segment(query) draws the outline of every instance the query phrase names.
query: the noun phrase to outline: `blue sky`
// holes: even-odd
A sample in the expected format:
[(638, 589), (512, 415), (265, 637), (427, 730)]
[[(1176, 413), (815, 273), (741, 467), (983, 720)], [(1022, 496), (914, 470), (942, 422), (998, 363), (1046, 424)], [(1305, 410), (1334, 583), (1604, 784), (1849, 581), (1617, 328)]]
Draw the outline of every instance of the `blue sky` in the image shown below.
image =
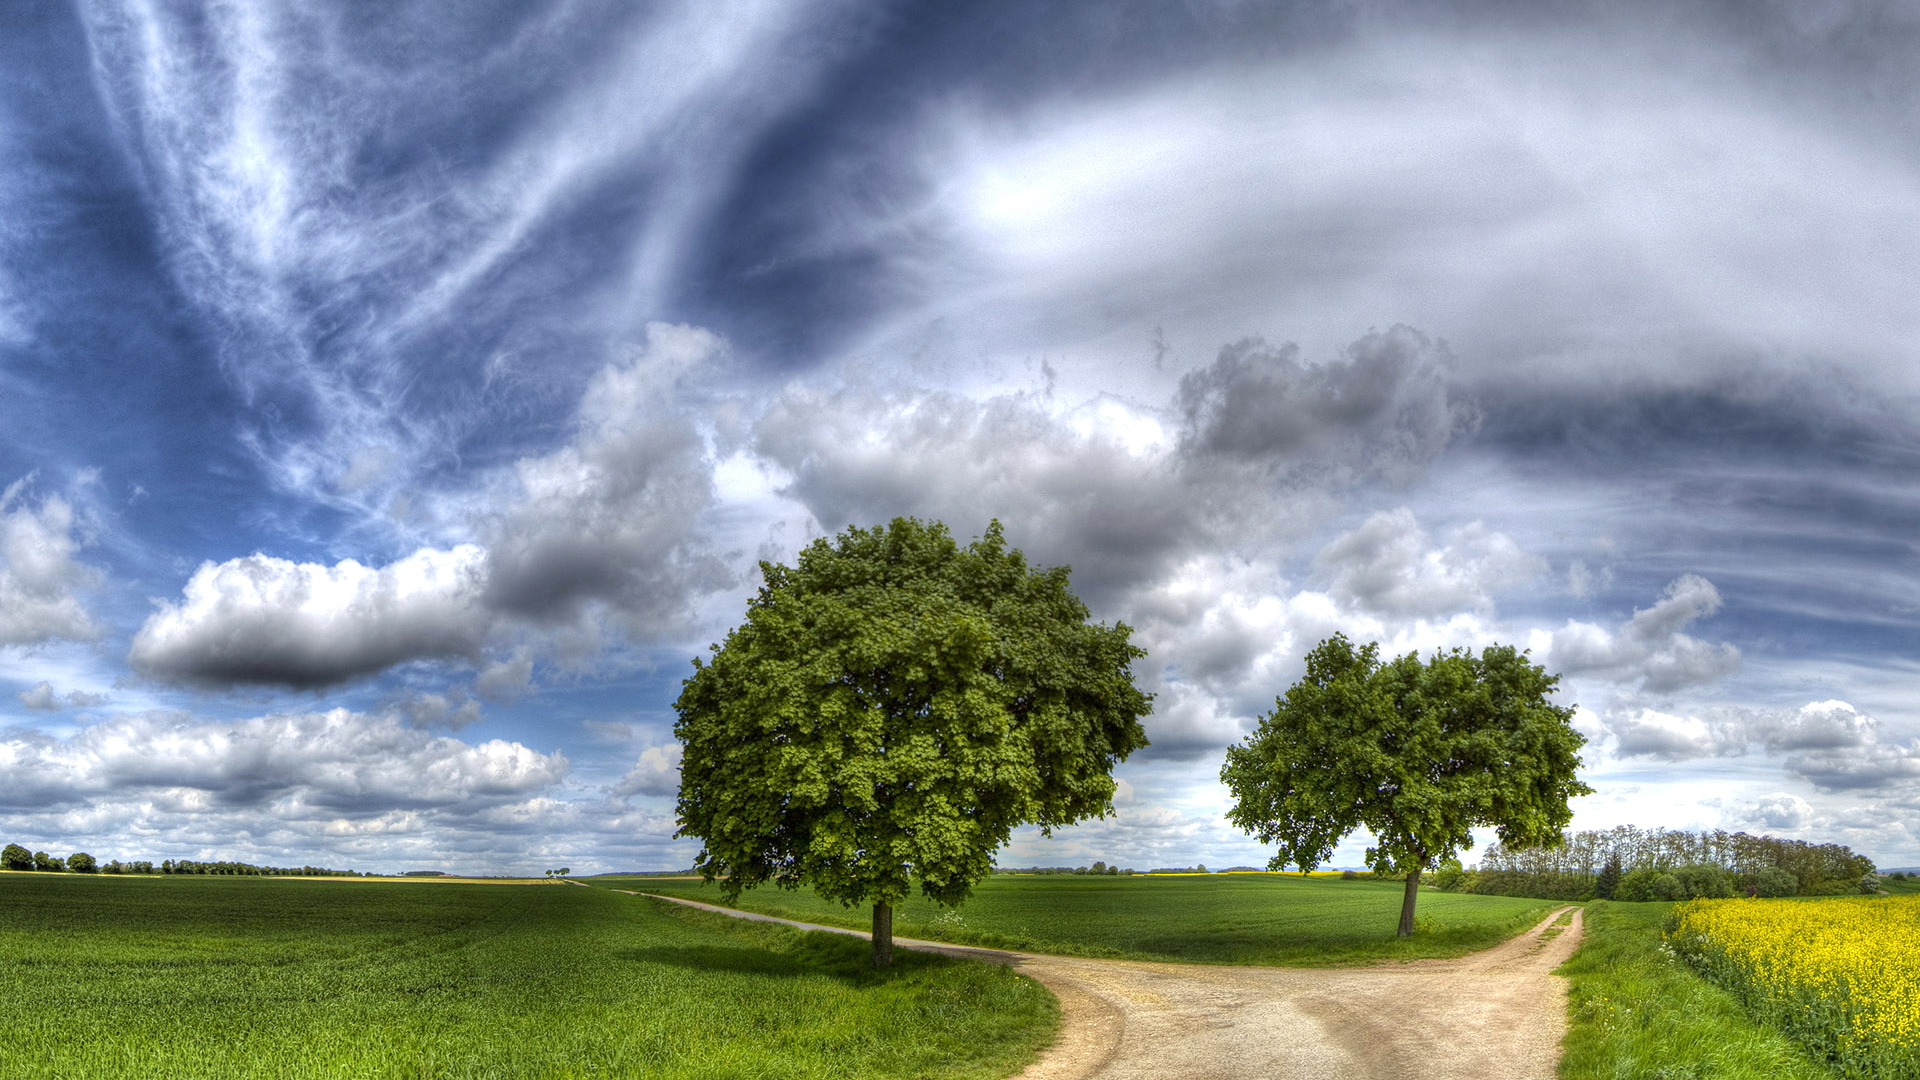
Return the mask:
[(1589, 741), (1575, 827), (1730, 828), (1848, 844), (1890, 866), (1920, 863), (1920, 503), (1914, 254), (1920, 253), (1919, 10), (1913, 3), (1099, 3), (409, 3), (22, 2), (0, 14), (0, 836), (50, 851), (483, 872), (681, 868), (698, 845), (674, 838), (672, 703), (690, 661), (739, 619), (762, 558), (786, 560), (809, 539), (906, 513), (943, 519), (964, 539), (996, 517), (1035, 561), (1067, 565), (1098, 618), (1136, 626), (1153, 745), (1122, 765), (1115, 817), (1012, 844), (1003, 864), (1260, 865), (1266, 854), (1223, 822), (1219, 761), (1334, 631), (1401, 651), (1515, 642), (1556, 673)]

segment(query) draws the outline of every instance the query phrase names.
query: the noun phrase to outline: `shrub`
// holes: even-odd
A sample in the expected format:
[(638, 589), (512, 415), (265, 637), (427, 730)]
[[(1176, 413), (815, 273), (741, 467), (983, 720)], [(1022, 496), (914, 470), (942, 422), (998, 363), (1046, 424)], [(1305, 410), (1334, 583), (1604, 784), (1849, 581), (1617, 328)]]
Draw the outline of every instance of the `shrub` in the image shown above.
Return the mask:
[(1755, 875), (1755, 891), (1758, 896), (1768, 898), (1780, 898), (1794, 896), (1798, 890), (1798, 880), (1789, 872), (1778, 867), (1765, 867)]
[(1679, 868), (1673, 874), (1685, 893), (1676, 899), (1723, 899), (1735, 896), (1735, 881), (1732, 873), (1718, 866), (1698, 864)]
[(1642, 867), (1629, 871), (1622, 875), (1615, 892), (1615, 899), (1632, 902), (1644, 902), (1659, 899), (1655, 894), (1653, 884), (1656, 878), (1661, 876), (1661, 872), (1649, 867)]
[(1681, 901), (1687, 899), (1687, 888), (1673, 872), (1659, 872), (1654, 877), (1650, 886), (1653, 899), (1665, 901)]

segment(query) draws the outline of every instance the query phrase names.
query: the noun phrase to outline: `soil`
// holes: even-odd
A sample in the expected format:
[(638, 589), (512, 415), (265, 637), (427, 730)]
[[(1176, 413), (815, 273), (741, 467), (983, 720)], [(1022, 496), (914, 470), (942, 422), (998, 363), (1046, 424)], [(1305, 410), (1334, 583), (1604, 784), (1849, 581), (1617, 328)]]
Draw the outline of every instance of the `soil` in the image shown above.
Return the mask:
[[(1062, 1002), (1062, 1024), (1054, 1043), (1015, 1080), (1157, 1080), (1310, 1077), (1320, 1080), (1553, 1080), (1566, 1027), (1566, 983), (1551, 972), (1571, 954), (1582, 934), (1582, 912), (1574, 908), (1568, 926), (1552, 927), (1565, 908), (1500, 946), (1456, 959), (1410, 961), (1340, 969), (1302, 969), (1099, 960), (1018, 953), (896, 938), (895, 945), (1004, 963), (1047, 986)], [(659, 898), (724, 914), (864, 937), (860, 932), (773, 918), (669, 897)]]

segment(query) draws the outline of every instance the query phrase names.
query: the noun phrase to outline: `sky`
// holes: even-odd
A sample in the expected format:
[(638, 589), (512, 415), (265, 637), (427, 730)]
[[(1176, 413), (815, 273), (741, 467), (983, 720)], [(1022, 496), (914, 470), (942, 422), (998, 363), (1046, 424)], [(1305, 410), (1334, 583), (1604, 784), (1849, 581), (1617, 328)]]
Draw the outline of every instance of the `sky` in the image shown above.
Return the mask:
[(691, 663), (741, 619), (762, 559), (787, 563), (810, 540), (906, 514), (943, 520), (963, 542), (996, 520), (1036, 564), (1066, 565), (1097, 620), (1133, 626), (1151, 744), (1118, 767), (1114, 816), (1010, 843), (1001, 865), (1263, 866), (1271, 853), (1227, 824), (1219, 765), (1334, 632), (1398, 653), (1513, 643), (1553, 673), (1587, 743), (1573, 827), (1719, 828), (1846, 844), (1887, 867), (1920, 864), (1920, 269), (1920, 4), (1905, 0), (1431, 2), (668, 2), (15, 0), (0, 19), (0, 839), (60, 853), (499, 874), (685, 868), (699, 843), (675, 838), (673, 704)]

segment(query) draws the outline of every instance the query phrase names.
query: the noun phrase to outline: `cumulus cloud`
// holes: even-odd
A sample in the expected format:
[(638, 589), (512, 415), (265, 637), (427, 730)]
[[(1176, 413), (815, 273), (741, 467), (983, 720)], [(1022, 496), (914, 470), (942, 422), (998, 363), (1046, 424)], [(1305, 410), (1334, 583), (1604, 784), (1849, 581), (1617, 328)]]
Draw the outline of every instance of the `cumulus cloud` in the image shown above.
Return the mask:
[(1641, 708), (1622, 713), (1604, 715), (1602, 722), (1613, 737), (1615, 753), (1621, 757), (1649, 757), (1672, 761), (1744, 753), (1748, 745), (1746, 734), (1737, 720), (1678, 715), (1647, 708)]
[(683, 747), (678, 743), (670, 743), (660, 746), (650, 747), (643, 751), (636, 763), (611, 790), (617, 796), (645, 795), (650, 796), (670, 796), (678, 794), (680, 779), (680, 767), (683, 756)]
[(1456, 435), (1474, 424), (1474, 411), (1450, 395), (1446, 376), (1451, 359), (1445, 348), (1410, 327), (1396, 326), (1388, 331), (1369, 333), (1345, 349), (1339, 362), (1302, 364), (1297, 345), (1272, 346), (1255, 338), (1223, 348), (1211, 366), (1183, 376), (1175, 403), (1183, 422), (1183, 448), (1193, 455), (1263, 463), (1296, 471), (1325, 471), (1341, 482), (1373, 474), (1404, 481), (1433, 459)]
[[(724, 353), (721, 339), (696, 328), (652, 324), (645, 345), (603, 368), (583, 395), (573, 440), (550, 454), (520, 459), (495, 494), (498, 508), (476, 524), (487, 543), (423, 549), (387, 565), (299, 563), (259, 553), (198, 568), (177, 602), (162, 600), (134, 638), (129, 659), (138, 670), (165, 680), (196, 685), (273, 684), (313, 689), (345, 682), (414, 660), (481, 661), (483, 648), (509, 625), (576, 628), (595, 606), (636, 636), (655, 635), (685, 623), (693, 596), (731, 584), (728, 571), (701, 543), (698, 518), (713, 500), (712, 466), (703, 437), (674, 401), (676, 381)], [(482, 695), (506, 701), (527, 693), (533, 659), (524, 648), (485, 665), (476, 685)]]
[(1803, 798), (1797, 795), (1776, 792), (1761, 798), (1731, 814), (1737, 825), (1773, 831), (1792, 831), (1802, 829), (1812, 822), (1814, 815), (1813, 807)]
[(1741, 658), (1738, 648), (1729, 643), (1706, 643), (1681, 631), (1690, 624), (1719, 610), (1723, 602), (1717, 589), (1703, 577), (1687, 573), (1671, 582), (1653, 607), (1637, 609), (1626, 623), (1614, 629), (1573, 619), (1552, 634), (1550, 648), (1551, 665), (1562, 674), (1594, 676), (1622, 683), (1638, 683), (1646, 691), (1667, 692), (1707, 683), (1738, 670)]
[(1545, 571), (1545, 560), (1522, 550), (1512, 539), (1476, 521), (1451, 531), (1443, 544), (1436, 546), (1408, 508), (1372, 514), (1360, 527), (1335, 539), (1319, 552), (1316, 563), (1334, 597), (1358, 609), (1392, 617), (1437, 617), (1468, 610), (1491, 611), (1494, 592), (1530, 581)]
[(71, 691), (63, 695), (57, 694), (50, 682), (43, 680), (16, 695), (24, 707), (35, 710), (56, 711), (66, 707), (87, 708), (104, 704), (109, 700), (106, 695), (79, 691)]
[(0, 645), (32, 644), (54, 638), (89, 640), (99, 637), (100, 629), (78, 599), (78, 593), (100, 584), (100, 571), (79, 561), (78, 521), (71, 505), (58, 495), (48, 495), (35, 506), (27, 499), (30, 477), (14, 481), (0, 495)]
[(1843, 701), (1830, 700), (1810, 703), (1794, 713), (1773, 717), (1764, 734), (1768, 750), (1788, 753), (1784, 765), (1825, 792), (1878, 789), (1920, 779), (1920, 741), (1910, 740), (1904, 743), (1891, 738), (1880, 721)]
[(332, 565), (300, 563), (259, 554), (220, 563), (203, 563), (186, 584), (181, 602), (162, 601), (135, 636), (128, 659), (137, 669), (163, 679), (204, 686), (261, 683), (311, 688), (336, 684), (412, 660), (476, 656), (492, 624), (480, 601), (486, 553), (470, 544), (448, 550), (424, 549), (384, 567), (369, 567), (351, 559)]
[(1362, 337), (1334, 360), (1304, 365), (1296, 347), (1249, 340), (1224, 348), (1211, 366), (1187, 373), (1171, 398), (1157, 401), (1102, 396), (1064, 404), (1050, 392), (1004, 392), (976, 398), (945, 390), (879, 390), (855, 382), (825, 390), (796, 382), (775, 399), (753, 428), (753, 450), (791, 478), (786, 490), (827, 530), (909, 514), (940, 518), (963, 530), (997, 516), (1037, 559), (1073, 564), (1077, 581), (1098, 597), (1149, 586), (1203, 544), (1269, 550), (1318, 520), (1342, 491), (1366, 480), (1404, 479), (1431, 461), (1472, 419), (1472, 408), (1448, 390), (1445, 351), (1408, 327)]
[(589, 384), (581, 402), (574, 441), (551, 454), (521, 459), (514, 468), (518, 490), (507, 509), (489, 523), (485, 601), (493, 611), (538, 622), (565, 622), (576, 618), (587, 603), (604, 604), (631, 629), (642, 632), (684, 622), (694, 593), (724, 587), (732, 581), (726, 566), (698, 543), (698, 518), (714, 499), (713, 465), (702, 434), (676, 401), (676, 383), (724, 356), (724, 341), (697, 327), (649, 324), (646, 345), (602, 369)]
[(527, 797), (561, 782), (570, 769), (566, 757), (498, 739), (475, 745), (420, 730), (391, 715), (367, 715), (339, 708), (319, 713), (279, 714), (228, 722), (162, 713), (119, 716), (88, 726), (63, 740), (13, 728), (0, 736), (0, 807), (18, 810), (142, 794), (188, 807), (273, 807), (293, 815), (358, 817), (391, 811), (484, 807)]

